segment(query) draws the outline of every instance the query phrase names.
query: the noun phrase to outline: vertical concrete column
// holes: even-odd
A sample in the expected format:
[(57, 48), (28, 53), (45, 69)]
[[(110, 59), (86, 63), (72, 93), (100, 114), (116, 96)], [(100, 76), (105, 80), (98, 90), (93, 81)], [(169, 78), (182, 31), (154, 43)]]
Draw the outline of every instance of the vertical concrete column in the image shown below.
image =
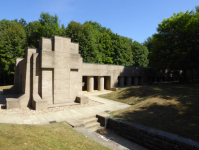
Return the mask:
[(124, 77), (122, 76), (120, 76), (120, 81), (119, 79), (120, 85), (120, 87), (124, 87)]
[(94, 89), (94, 77), (92, 76), (87, 76), (87, 90), (88, 92), (92, 92)]
[(138, 77), (134, 77), (134, 85), (137, 86), (138, 84)]
[(131, 86), (132, 81), (131, 78), (132, 77), (127, 77), (127, 86)]
[(103, 91), (104, 89), (104, 76), (98, 76), (98, 91)]

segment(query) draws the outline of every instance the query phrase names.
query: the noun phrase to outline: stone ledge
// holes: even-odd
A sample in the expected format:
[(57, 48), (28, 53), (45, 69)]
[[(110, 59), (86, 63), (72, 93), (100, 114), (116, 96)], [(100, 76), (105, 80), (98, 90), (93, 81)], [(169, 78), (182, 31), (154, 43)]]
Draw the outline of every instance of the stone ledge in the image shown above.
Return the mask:
[(75, 102), (82, 104), (87, 104), (88, 102), (88, 97), (84, 96), (77, 96)]
[(108, 129), (132, 141), (136, 143), (141, 144), (146, 147), (153, 150), (157, 149), (157, 150), (161, 149), (165, 150), (176, 149), (198, 150), (199, 150), (199, 143), (190, 139), (187, 139), (174, 134), (169, 133), (155, 129), (151, 128), (141, 125), (135, 123), (131, 123), (127, 121), (121, 120), (119, 119), (109, 118), (107, 124), (107, 129)]
[(96, 118), (98, 118), (98, 122), (100, 122), (100, 125), (104, 127), (108, 126), (107, 125), (107, 122), (110, 117), (113, 117), (109, 114), (105, 113), (99, 113), (101, 114), (96, 114)]
[(42, 100), (40, 96), (37, 94), (33, 94), (33, 98), (32, 105), (35, 109), (36, 110), (42, 110), (48, 108), (48, 101), (46, 100)]
[(19, 102), (17, 98), (6, 98), (6, 108), (8, 109), (19, 108)]

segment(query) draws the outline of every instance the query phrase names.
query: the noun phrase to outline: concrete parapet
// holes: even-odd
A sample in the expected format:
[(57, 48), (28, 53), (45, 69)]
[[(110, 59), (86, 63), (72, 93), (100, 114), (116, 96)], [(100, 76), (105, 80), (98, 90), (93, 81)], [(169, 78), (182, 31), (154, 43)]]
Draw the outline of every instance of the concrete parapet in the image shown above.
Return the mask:
[(166, 132), (151, 128), (141, 125), (135, 123), (131, 123), (127, 121), (121, 120), (120, 119), (108, 118), (107, 124), (106, 128), (122, 136), (127, 139), (145, 147), (154, 150), (172, 150), (177, 149), (182, 150), (180, 149), (193, 150), (198, 150), (199, 148), (199, 143), (195, 141), (193, 141), (189, 139), (183, 138), (177, 135)]
[(98, 117), (98, 122), (100, 122), (100, 125), (104, 127), (108, 126), (107, 125), (107, 122), (110, 117), (112, 117), (112, 115), (105, 113), (98, 113), (100, 114), (96, 114), (97, 119)]

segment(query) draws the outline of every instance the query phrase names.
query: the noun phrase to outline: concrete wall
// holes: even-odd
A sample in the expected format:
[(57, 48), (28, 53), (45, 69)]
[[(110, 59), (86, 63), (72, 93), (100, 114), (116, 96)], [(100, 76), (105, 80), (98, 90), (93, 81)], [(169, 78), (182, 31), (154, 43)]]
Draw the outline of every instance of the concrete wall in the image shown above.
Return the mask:
[[(85, 76), (110, 76), (110, 86), (112, 87), (125, 86), (124, 84), (122, 85), (118, 85), (119, 81), (118, 80), (118, 76), (122, 81), (120, 82), (125, 82), (125, 80), (127, 81), (126, 86), (135, 85), (142, 85), (149, 84), (150, 80), (148, 79), (151, 78), (151, 82), (152, 82), (152, 78), (154, 78), (153, 82), (157, 82), (158, 78), (161, 82), (163, 77), (174, 77), (178, 78), (178, 73), (180, 72), (175, 72), (175, 73), (168, 70), (164, 70), (164, 72), (161, 70), (156, 69), (139, 67), (129, 66), (111, 65), (97, 64), (87, 63), (83, 63), (82, 68), (82, 75)], [(130, 85), (129, 82), (132, 82)]]

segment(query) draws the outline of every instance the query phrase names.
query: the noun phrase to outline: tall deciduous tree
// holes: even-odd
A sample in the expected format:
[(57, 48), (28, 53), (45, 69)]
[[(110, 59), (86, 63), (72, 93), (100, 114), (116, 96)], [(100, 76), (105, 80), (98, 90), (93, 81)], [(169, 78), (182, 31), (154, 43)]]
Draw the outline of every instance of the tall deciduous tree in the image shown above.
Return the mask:
[[(195, 48), (197, 44), (197, 33), (193, 33), (198, 30), (197, 29), (197, 25), (198, 19), (193, 15), (193, 11), (189, 12), (188, 11), (185, 13), (181, 12), (177, 14), (175, 14), (169, 18), (164, 20), (159, 24), (157, 29), (158, 33), (153, 36), (154, 39), (152, 43), (152, 53), (150, 57), (152, 61), (152, 65), (159, 68), (165, 68), (165, 67), (173, 69), (189, 69), (190, 65), (190, 63), (188, 64), (184, 62), (189, 61), (190, 61), (192, 56), (191, 54)], [(194, 45), (192, 43), (196, 42)]]
[(44, 13), (42, 12), (38, 21), (30, 22), (25, 26), (25, 29), (27, 37), (28, 46), (36, 48), (40, 47), (39, 46), (39, 42), (40, 38), (45, 37), (50, 38), (55, 35), (64, 35), (64, 26), (60, 27), (59, 24), (59, 20), (57, 15), (53, 16), (52, 16), (48, 13)]
[(1, 74), (5, 75), (14, 74), (15, 59), (18, 57), (24, 57), (26, 45), (26, 35), (24, 30), (22, 26), (16, 22), (10, 22), (9, 28), (3, 30), (0, 39), (0, 60), (1, 58), (0, 65), (0, 74), (3, 75)]
[(133, 59), (135, 63), (135, 66), (146, 67), (147, 67), (149, 63), (148, 56), (149, 53), (147, 48), (148, 47), (144, 46), (138, 42), (136, 41), (134, 41), (132, 47)]
[(165, 19), (159, 24), (157, 30), (159, 32), (153, 35), (152, 46), (152, 50), (150, 56), (150, 62), (151, 66), (159, 68), (181, 69), (185, 70), (188, 69), (195, 69), (199, 68), (198, 62), (199, 52), (198, 47), (199, 49), (199, 36), (198, 32), (199, 26), (198, 27), (199, 22), (199, 18), (195, 15), (194, 11), (189, 12), (188, 10), (186, 13), (181, 12), (176, 14), (175, 12), (174, 15), (169, 18)]

